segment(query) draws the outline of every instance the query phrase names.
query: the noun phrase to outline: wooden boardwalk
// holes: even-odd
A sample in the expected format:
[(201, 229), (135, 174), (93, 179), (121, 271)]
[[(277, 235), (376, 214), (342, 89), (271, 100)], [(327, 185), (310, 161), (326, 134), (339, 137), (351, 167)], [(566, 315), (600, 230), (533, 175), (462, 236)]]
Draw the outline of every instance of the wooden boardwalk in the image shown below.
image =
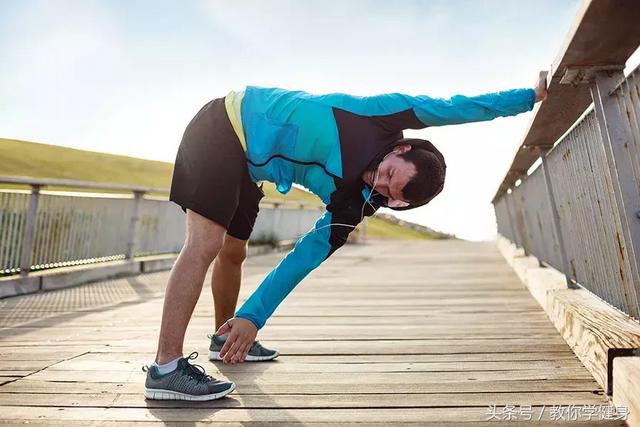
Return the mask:
[[(265, 363), (246, 363), (233, 366), (207, 361), (208, 333), (213, 333), (213, 305), (208, 281), (187, 332), (185, 352), (199, 351), (197, 360), (211, 375), (235, 380), (238, 389), (224, 399), (203, 403), (146, 401), (142, 395), (144, 376), (140, 366), (153, 361), (159, 329), (163, 292), (168, 272), (156, 273), (41, 294), (0, 300), (0, 424), (83, 425), (109, 423), (196, 425), (253, 425), (344, 424), (374, 425), (413, 424), (484, 425), (491, 416), (490, 405), (497, 405), (498, 418), (505, 419), (504, 405), (514, 405), (520, 421), (503, 421), (504, 425), (554, 425), (552, 405), (608, 405), (608, 401), (590, 375), (556, 331), (544, 313), (491, 244), (453, 241), (425, 242), (376, 242), (343, 248), (299, 285), (258, 335), (261, 342), (282, 352), (277, 360)], [(283, 254), (272, 254), (247, 260), (241, 298), (247, 297)], [(618, 420), (567, 422), (563, 425), (626, 425)], [(532, 405), (532, 421), (526, 421), (526, 405)]]

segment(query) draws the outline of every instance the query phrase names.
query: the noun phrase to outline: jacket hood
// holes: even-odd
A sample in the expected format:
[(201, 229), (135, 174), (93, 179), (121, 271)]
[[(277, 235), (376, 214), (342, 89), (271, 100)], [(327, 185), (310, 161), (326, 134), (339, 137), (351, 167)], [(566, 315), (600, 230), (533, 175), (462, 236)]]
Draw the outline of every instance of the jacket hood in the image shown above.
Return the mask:
[[(408, 144), (412, 146), (412, 149), (420, 148), (428, 151), (434, 154), (439, 160), (442, 166), (446, 177), (446, 165), (443, 154), (428, 140), (408, 138), (403, 138), (392, 142), (385, 146), (372, 160), (368, 165), (366, 170), (372, 170), (376, 169), (385, 156), (391, 152), (397, 146), (403, 144)], [(397, 211), (407, 210), (422, 206), (429, 202), (443, 190), (443, 184), (432, 196), (431, 198), (425, 201), (417, 203), (412, 203), (404, 207), (389, 207), (385, 204), (381, 205)]]

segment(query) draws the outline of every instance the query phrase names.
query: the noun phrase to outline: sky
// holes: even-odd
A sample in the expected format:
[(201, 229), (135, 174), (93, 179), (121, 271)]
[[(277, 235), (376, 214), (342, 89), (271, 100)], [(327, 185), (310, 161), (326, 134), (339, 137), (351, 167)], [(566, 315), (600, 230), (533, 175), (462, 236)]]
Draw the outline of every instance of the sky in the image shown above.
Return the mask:
[[(303, 90), (318, 94), (336, 92), (364, 95), (394, 92), (447, 98), (456, 94), (473, 95), (515, 88), (533, 87), (539, 70), (549, 69), (579, 9), (580, 0), (422, 0), (272, 0), (205, 1), (79, 0), (0, 0), (0, 137), (18, 139), (90, 150), (173, 162), (185, 126), (205, 102), (251, 85)], [(470, 240), (493, 240), (497, 229), (491, 201), (523, 137), (531, 112), (517, 116), (484, 122), (404, 132), (405, 136), (429, 139), (444, 153), (448, 167), (444, 191), (426, 206), (394, 215)]]

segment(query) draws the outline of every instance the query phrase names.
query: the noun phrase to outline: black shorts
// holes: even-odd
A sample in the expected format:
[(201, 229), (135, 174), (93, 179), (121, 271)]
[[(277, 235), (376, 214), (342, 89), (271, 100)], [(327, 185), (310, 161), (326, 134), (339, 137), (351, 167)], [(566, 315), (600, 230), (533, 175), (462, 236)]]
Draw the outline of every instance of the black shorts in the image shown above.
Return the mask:
[(169, 199), (181, 206), (182, 210), (190, 209), (224, 227), (229, 235), (246, 241), (252, 232), (259, 208), (259, 201), (264, 195), (262, 188), (252, 181), (248, 173), (245, 153), (228, 117), (223, 98), (217, 98), (204, 105), (187, 126), (177, 153), (173, 174)]

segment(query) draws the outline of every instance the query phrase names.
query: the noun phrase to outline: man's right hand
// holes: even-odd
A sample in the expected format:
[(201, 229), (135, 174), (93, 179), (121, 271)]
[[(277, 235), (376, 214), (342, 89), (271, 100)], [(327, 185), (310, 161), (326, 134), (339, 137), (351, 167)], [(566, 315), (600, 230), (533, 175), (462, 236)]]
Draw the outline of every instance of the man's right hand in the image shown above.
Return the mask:
[(223, 359), (223, 363), (243, 363), (257, 335), (257, 328), (251, 321), (243, 318), (234, 317), (226, 322), (216, 331), (216, 335), (221, 335), (228, 332), (229, 335), (220, 351), (220, 355)]

